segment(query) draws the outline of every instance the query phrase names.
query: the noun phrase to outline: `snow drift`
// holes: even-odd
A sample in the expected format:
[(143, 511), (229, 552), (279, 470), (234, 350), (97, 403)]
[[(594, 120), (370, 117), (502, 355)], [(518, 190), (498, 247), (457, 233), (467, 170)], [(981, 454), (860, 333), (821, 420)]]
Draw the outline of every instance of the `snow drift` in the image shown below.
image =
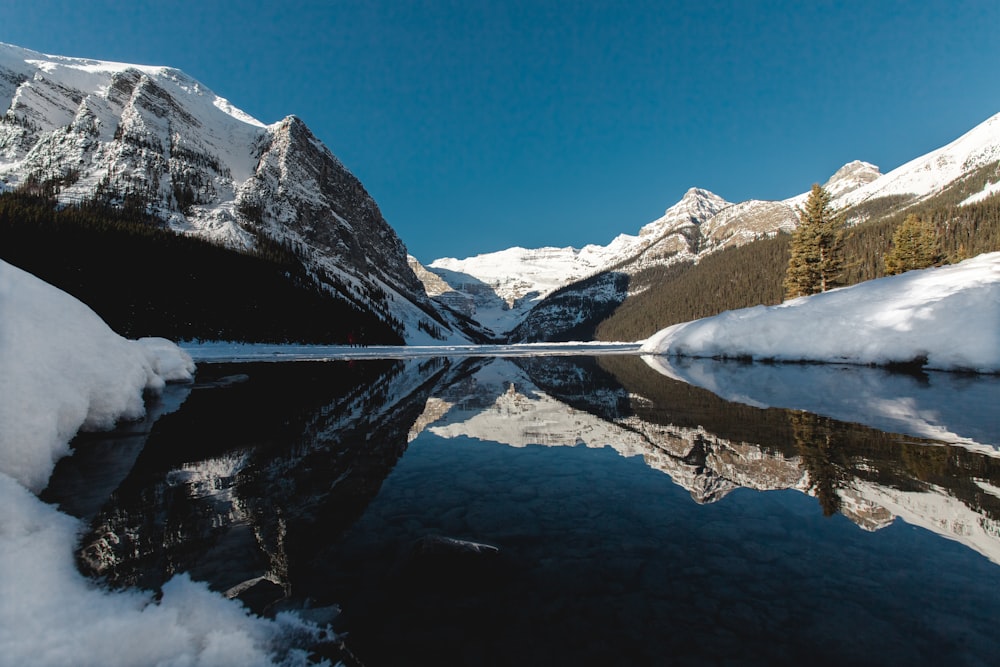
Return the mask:
[(990, 373), (1000, 372), (1000, 252), (984, 254), (952, 266), (913, 271), (793, 300), (774, 306), (756, 306), (669, 327), (648, 338), (642, 346), (642, 353), (678, 356), (731, 358), (784, 361), (806, 361), (884, 365), (918, 363), (927, 369), (972, 371)]
[(0, 261), (0, 366), (3, 370), (5, 388), (0, 405), (0, 470), (36, 493), (43, 488), (57, 459), (69, 453), (68, 442), (81, 429), (91, 430), (111, 428), (118, 418), (135, 419), (144, 415), (143, 390), (160, 391), (166, 381), (191, 380), (194, 366), (189, 355), (164, 339), (126, 340), (109, 329), (99, 316), (83, 303), (10, 264)]

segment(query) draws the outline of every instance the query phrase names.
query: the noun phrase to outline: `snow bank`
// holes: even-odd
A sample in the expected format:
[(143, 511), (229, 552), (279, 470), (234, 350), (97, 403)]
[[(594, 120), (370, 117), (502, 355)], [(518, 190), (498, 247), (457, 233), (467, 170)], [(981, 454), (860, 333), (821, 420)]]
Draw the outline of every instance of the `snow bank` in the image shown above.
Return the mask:
[[(11, 665), (66, 666), (204, 665), (235, 666), (272, 664), (269, 650), (297, 635), (308, 635), (316, 629), (287, 614), (274, 621), (249, 616), (242, 607), (183, 575), (172, 578), (163, 588), (163, 598), (155, 604), (149, 591), (103, 591), (77, 572), (72, 552), (80, 522), (42, 502), (6, 475), (0, 475), (0, 662)], [(293, 651), (282, 657), (289, 663), (308, 664), (302, 653)]]
[(190, 356), (165, 339), (146, 339), (137, 343), (118, 336), (85, 304), (8, 263), (0, 261), (0, 362), (4, 385), (0, 406), (0, 470), (36, 493), (44, 487), (57, 459), (69, 453), (68, 442), (78, 431), (111, 428), (119, 418), (134, 419), (144, 414), (143, 390), (159, 391), (166, 381), (191, 379), (194, 368)]
[(931, 369), (1000, 372), (1000, 252), (981, 255), (955, 265), (905, 273), (790, 301), (777, 306), (746, 308), (666, 328), (648, 339), (642, 346), (642, 353), (694, 357), (746, 357), (760, 360), (833, 362), (887, 365), (927, 358), (925, 366)]
[(319, 628), (288, 614), (271, 621), (250, 616), (242, 606), (179, 574), (165, 585), (157, 602), (149, 591), (105, 591), (77, 572), (73, 552), (81, 523), (40, 500), (32, 493), (45, 486), (56, 459), (68, 452), (68, 443), (78, 429), (111, 427), (117, 419), (142, 416), (144, 391), (162, 389), (164, 381), (191, 379), (194, 367), (189, 356), (164, 338), (128, 341), (114, 333), (93, 311), (69, 295), (0, 260), (0, 548), (0, 664), (53, 666), (70, 665), (219, 665), (310, 664), (304, 651), (287, 647), (305, 644), (319, 636)]

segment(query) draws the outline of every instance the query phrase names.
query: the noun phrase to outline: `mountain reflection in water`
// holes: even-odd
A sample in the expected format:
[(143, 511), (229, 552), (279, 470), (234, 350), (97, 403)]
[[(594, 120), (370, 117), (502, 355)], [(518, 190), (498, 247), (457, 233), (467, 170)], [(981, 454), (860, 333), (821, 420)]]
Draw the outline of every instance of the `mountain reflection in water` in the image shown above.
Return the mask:
[[(132, 425), (130, 438), (146, 438), (131, 469), (97, 476), (112, 436), (78, 438), (75, 455), (59, 464), (44, 498), (65, 505), (89, 483), (107, 502), (79, 507), (92, 529), (80, 540), (80, 568), (117, 586), (159, 587), (176, 572), (186, 572), (263, 614), (291, 608), (323, 621), (343, 607), (334, 624), (363, 664), (584, 664), (784, 663), (801, 661), (987, 664), (1000, 650), (992, 625), (1000, 609), (995, 591), (1000, 577), (1000, 462), (996, 449), (998, 378), (938, 375), (916, 379), (865, 368), (846, 370), (711, 363), (672, 365), (631, 356), (588, 357), (458, 358), (311, 363), (203, 365), (187, 397), (150, 427)], [(468, 541), (499, 547), (476, 550)]]

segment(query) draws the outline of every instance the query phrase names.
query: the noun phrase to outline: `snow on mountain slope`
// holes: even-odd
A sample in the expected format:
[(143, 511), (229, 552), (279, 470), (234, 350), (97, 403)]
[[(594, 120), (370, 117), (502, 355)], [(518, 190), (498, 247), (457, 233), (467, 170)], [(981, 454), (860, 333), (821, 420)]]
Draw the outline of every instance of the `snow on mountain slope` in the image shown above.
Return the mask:
[[(915, 201), (934, 195), (956, 180), (978, 169), (1000, 160), (1000, 113), (986, 120), (947, 145), (916, 158), (882, 175), (874, 165), (856, 161), (844, 166), (823, 186), (832, 194), (831, 205), (837, 209), (845, 209), (867, 201), (888, 197), (909, 195)], [(807, 191), (783, 201), (794, 208), (803, 205), (809, 195)], [(995, 182), (987, 184), (984, 192), (995, 192), (1000, 184)], [(987, 195), (974, 196), (966, 204)]]
[[(156, 198), (151, 207), (178, 228), (231, 244), (252, 245), (251, 236), (237, 224), (232, 205), (236, 185), (250, 178), (256, 167), (255, 147), (268, 128), (176, 69), (51, 56), (4, 44), (0, 48), (0, 103), (6, 111), (0, 126), (0, 178), (11, 188), (30, 178), (64, 180), (61, 200), (71, 202), (92, 196), (97, 187), (117, 189), (140, 187)], [(174, 188), (192, 187), (193, 206), (183, 215), (177, 209), (185, 202), (176, 202)]]
[(915, 363), (930, 369), (1000, 373), (1000, 252), (986, 253), (954, 265), (915, 270), (791, 300), (775, 306), (760, 306), (728, 311), (715, 316), (670, 326), (651, 336), (643, 345), (644, 353), (691, 357), (751, 358), (760, 360), (799, 361), (885, 365)]
[[(835, 172), (822, 186), (831, 196), (831, 201), (834, 208), (840, 208), (847, 205), (844, 199), (850, 194), (882, 177), (878, 167), (870, 163), (856, 160), (846, 164)], [(808, 198), (810, 191), (808, 190), (781, 202), (794, 209), (801, 208)]]
[(578, 280), (600, 268), (596, 254), (582, 255), (581, 251), (570, 247), (529, 249), (514, 247), (505, 250), (464, 259), (444, 258), (436, 260), (427, 268), (455, 292), (467, 295), (470, 312), (478, 322), (498, 333), (511, 329), (536, 302), (565, 284)]
[(873, 198), (909, 194), (924, 198), (939, 191), (956, 179), (978, 168), (1000, 160), (1000, 113), (988, 119), (954, 141), (938, 149), (908, 162), (880, 177), (846, 194), (833, 203), (838, 207), (850, 206)]
[(61, 202), (72, 203), (94, 199), (114, 205), (137, 204), (166, 221), (172, 229), (237, 249), (254, 248), (261, 240), (276, 241), (292, 250), (325, 288), (363, 309), (373, 311), (411, 342), (464, 341), (437, 312), (407, 262), (406, 249), (363, 186), (294, 115), (268, 126), (253, 118), (179, 70), (48, 55), (0, 43), (0, 190), (32, 185), (54, 187)]
[(544, 298), (560, 288), (606, 270), (631, 257), (644, 253), (649, 257), (658, 257), (691, 251), (692, 230), (731, 204), (707, 190), (691, 188), (678, 203), (667, 209), (664, 215), (643, 226), (635, 236), (622, 234), (605, 246), (592, 244), (579, 249), (570, 247), (530, 249), (517, 247), (463, 259), (443, 258), (433, 261), (427, 268), (439, 276), (454, 289), (473, 296), (476, 309), (474, 318), (499, 334), (511, 330)]
[[(604, 303), (593, 312), (598, 316), (616, 301), (626, 298), (615, 280), (615, 290), (591, 277), (611, 272), (626, 280), (628, 296), (644, 289), (645, 282), (628, 280), (645, 269), (698, 259), (729, 246), (739, 245), (782, 231), (791, 232), (799, 221), (795, 210), (806, 202), (808, 191), (782, 201), (749, 200), (732, 205), (703, 190), (691, 189), (665, 216), (643, 227), (638, 236), (621, 235), (606, 246), (535, 250), (515, 249), (459, 260), (448, 258), (434, 261), (429, 267), (458, 291), (475, 295), (476, 318), (516, 341), (560, 339), (568, 331), (578, 330), (588, 316), (574, 311), (573, 303)], [(972, 175), (986, 182), (981, 191), (970, 194), (962, 203), (971, 204), (999, 191), (1000, 113), (949, 144), (883, 175), (875, 165), (857, 160), (842, 166), (823, 186), (831, 193), (833, 207), (841, 209), (884, 198), (901, 197), (896, 209), (938, 193), (958, 179)], [(861, 211), (855, 222), (868, 214)]]
[(725, 208), (702, 224), (700, 230), (706, 241), (710, 252), (726, 247), (743, 244), (763, 236), (773, 235), (777, 231), (791, 232), (797, 224), (798, 219), (793, 209), (782, 202), (755, 200), (748, 200)]

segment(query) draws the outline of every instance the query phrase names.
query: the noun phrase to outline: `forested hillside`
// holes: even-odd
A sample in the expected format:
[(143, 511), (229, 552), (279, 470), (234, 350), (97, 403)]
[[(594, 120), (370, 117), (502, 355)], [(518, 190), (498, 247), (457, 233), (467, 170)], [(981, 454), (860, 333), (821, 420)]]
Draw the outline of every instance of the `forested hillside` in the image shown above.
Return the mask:
[(56, 209), (53, 200), (43, 195), (10, 192), (0, 195), (0, 258), (33, 274), (80, 299), (98, 313), (117, 332), (130, 338), (151, 335), (180, 339), (213, 339), (268, 342), (342, 343), (351, 338), (371, 343), (402, 344), (402, 340), (386, 323), (317, 287), (295, 255), (279, 245), (261, 238), (254, 253), (242, 253), (171, 232), (139, 207), (119, 209), (93, 204)]
[[(641, 273), (633, 279), (629, 296), (608, 319), (596, 327), (598, 340), (641, 340), (670, 325), (713, 315), (728, 310), (781, 303), (784, 293), (783, 282), (788, 262), (789, 234), (779, 235), (706, 256), (697, 264), (688, 262)], [(1000, 164), (994, 163), (962, 179), (932, 198), (903, 210), (907, 198), (894, 197), (864, 203), (845, 212), (847, 220), (865, 220), (846, 228), (843, 242), (844, 266), (839, 283), (849, 285), (887, 275), (884, 258), (890, 249), (893, 235), (908, 214), (914, 214), (934, 225), (944, 260), (950, 263), (986, 252), (1000, 250), (1000, 195), (994, 195), (974, 203), (959, 205), (990, 182), (1000, 181)]]
[(634, 277), (632, 291), (643, 290), (626, 299), (596, 330), (597, 340), (640, 340), (671, 324), (713, 315), (723, 311), (755, 304), (771, 304), (780, 302), (783, 294), (782, 281), (788, 258), (788, 234), (780, 234), (776, 237), (758, 241), (739, 247), (733, 247), (705, 256), (697, 265), (688, 262), (644, 270)]

